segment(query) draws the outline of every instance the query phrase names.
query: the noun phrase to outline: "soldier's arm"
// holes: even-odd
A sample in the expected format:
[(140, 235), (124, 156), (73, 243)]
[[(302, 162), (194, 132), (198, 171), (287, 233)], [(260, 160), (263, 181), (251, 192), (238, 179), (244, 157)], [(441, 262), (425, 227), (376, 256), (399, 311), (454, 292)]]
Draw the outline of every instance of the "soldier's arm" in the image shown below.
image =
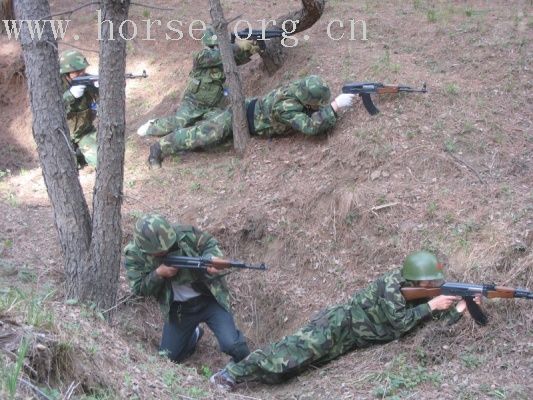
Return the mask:
[(315, 112), (310, 115), (307, 114), (300, 103), (296, 100), (286, 100), (276, 104), (273, 108), (273, 114), (278, 121), (286, 125), (290, 126), (295, 130), (311, 136), (320, 134), (328, 130), (334, 126), (336, 122), (336, 116), (331, 106), (324, 107)]
[(156, 271), (148, 267), (144, 259), (134, 252), (126, 248), (125, 253), (125, 266), (127, 273), (127, 277), (131, 288), (134, 294), (144, 296), (152, 296), (157, 297), (165, 285), (165, 279), (157, 274)]
[(64, 91), (63, 96), (63, 102), (66, 109), (67, 115), (71, 110), (71, 108), (74, 103), (77, 99), (73, 96), (69, 89), (68, 89)]
[[(217, 67), (222, 66), (222, 60), (220, 50), (217, 48), (206, 48), (195, 54), (193, 65), (194, 69), (199, 69)], [(246, 63), (250, 61), (250, 57), (254, 54), (254, 50), (245, 50), (234, 44), (232, 46), (235, 60), (238, 66)]]
[(196, 244), (198, 253), (202, 256), (209, 256), (222, 257), (223, 255), (222, 251), (220, 250), (218, 241), (211, 235), (198, 229), (193, 227), (193, 232), (195, 236), (196, 240)]
[(408, 307), (404, 298), (400, 290), (400, 284), (397, 282), (390, 283), (385, 283), (385, 286), (384, 294), (378, 299), (380, 308), (391, 325), (401, 334), (406, 333), (425, 320), (430, 318), (431, 314), (431, 310), (428, 304), (424, 303), (413, 307)]

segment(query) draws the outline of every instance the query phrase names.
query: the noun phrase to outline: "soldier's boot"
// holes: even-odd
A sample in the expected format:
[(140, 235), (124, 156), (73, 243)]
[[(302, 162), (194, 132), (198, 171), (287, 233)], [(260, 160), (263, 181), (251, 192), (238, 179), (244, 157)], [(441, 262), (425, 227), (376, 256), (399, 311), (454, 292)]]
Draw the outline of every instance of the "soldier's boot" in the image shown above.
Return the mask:
[(223, 392), (230, 392), (234, 390), (236, 385), (235, 379), (230, 375), (226, 369), (223, 369), (211, 376), (209, 380), (212, 385), (217, 389)]
[(161, 168), (162, 166), (162, 162), (163, 158), (160, 144), (159, 143), (155, 143), (150, 146), (150, 152), (148, 160), (149, 165), (152, 169), (154, 167)]

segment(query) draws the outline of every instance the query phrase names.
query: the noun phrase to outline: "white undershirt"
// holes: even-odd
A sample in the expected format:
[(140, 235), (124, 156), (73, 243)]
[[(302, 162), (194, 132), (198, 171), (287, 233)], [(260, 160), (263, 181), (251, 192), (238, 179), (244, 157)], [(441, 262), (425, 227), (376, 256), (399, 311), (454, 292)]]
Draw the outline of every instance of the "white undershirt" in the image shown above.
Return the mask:
[(174, 301), (185, 302), (193, 298), (200, 296), (201, 294), (194, 290), (190, 284), (182, 284), (180, 285), (175, 282), (172, 282), (172, 287), (174, 295)]

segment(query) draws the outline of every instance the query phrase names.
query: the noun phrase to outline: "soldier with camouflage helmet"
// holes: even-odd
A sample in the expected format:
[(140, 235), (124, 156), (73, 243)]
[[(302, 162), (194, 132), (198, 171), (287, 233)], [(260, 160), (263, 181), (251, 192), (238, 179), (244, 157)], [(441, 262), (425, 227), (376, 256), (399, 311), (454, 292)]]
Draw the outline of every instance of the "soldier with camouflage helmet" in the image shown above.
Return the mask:
[(90, 65), (83, 54), (75, 50), (69, 50), (62, 53), (60, 57), (60, 70), (63, 92), (63, 100), (66, 110), (67, 121), (70, 132), (71, 141), (76, 152), (78, 164), (81, 168), (88, 163), (91, 167), (96, 167), (97, 157), (97, 142), (96, 138), (97, 132), (93, 122), (96, 118), (96, 112), (97, 102), (99, 98), (99, 92), (97, 86), (72, 85), (72, 79), (86, 75), (85, 69)]
[[(293, 334), (287, 336), (263, 350), (256, 350), (239, 363), (231, 362), (222, 370), (211, 377), (211, 383), (222, 390), (232, 390), (238, 382), (258, 380), (268, 383), (278, 383), (300, 373), (309, 366), (325, 363), (349, 351), (376, 343), (385, 343), (399, 338), (432, 317), (447, 317), (450, 323), (458, 322), (466, 308), (466, 303), (461, 297), (440, 295), (427, 302), (406, 302), (399, 289), (406, 286), (434, 287), (440, 285), (444, 278), (442, 266), (434, 255), (428, 252), (420, 251), (409, 255), (405, 260), (402, 269), (392, 271), (379, 278), (363, 290), (356, 292), (348, 303), (330, 307), (322, 311), (305, 326)], [(475, 300), (479, 305), (481, 299), (477, 296)]]
[(125, 266), (132, 291), (140, 296), (152, 296), (159, 302), (162, 315), (165, 320), (160, 347), (160, 351), (165, 353), (173, 362), (181, 362), (191, 355), (204, 331), (198, 326), (202, 322), (206, 323), (217, 338), (221, 351), (231, 356), (234, 362), (240, 361), (250, 353), (244, 336), (236, 327), (230, 308), (229, 292), (223, 275), (215, 268), (208, 268), (207, 273), (199, 270), (179, 269), (161, 264), (161, 257), (170, 254), (180, 256), (223, 256), (218, 243), (210, 234), (188, 225), (171, 225), (163, 216), (156, 214), (147, 214), (137, 220), (132, 240), (125, 248)]
[[(332, 102), (330, 101), (331, 93), (327, 84), (320, 76), (312, 75), (300, 79), (272, 91), (262, 98), (253, 98), (246, 101), (247, 116), (250, 133), (257, 136), (268, 137), (283, 135), (291, 131), (298, 131), (310, 136), (321, 134), (334, 126), (337, 120), (337, 113), (342, 109), (349, 107), (353, 104), (355, 95), (349, 94), (341, 94)], [(219, 144), (232, 137), (232, 113), (230, 109), (223, 112), (214, 111), (207, 113), (204, 120), (191, 127), (178, 129), (151, 146), (149, 161), (150, 165), (160, 166), (162, 158), (180, 151), (198, 149)]]
[[(178, 128), (189, 126), (201, 119), (209, 112), (215, 109), (222, 110), (224, 106), (224, 84), (226, 77), (223, 68), (222, 60), (215, 31), (212, 27), (208, 26), (202, 38), (203, 49), (194, 55), (193, 64), (180, 105), (175, 114), (172, 116), (150, 120), (139, 128), (137, 132), (140, 136), (164, 136)], [(250, 57), (259, 51), (259, 46), (252, 41), (246, 40), (237, 40), (233, 47), (234, 56), (237, 64), (241, 65), (251, 61)]]

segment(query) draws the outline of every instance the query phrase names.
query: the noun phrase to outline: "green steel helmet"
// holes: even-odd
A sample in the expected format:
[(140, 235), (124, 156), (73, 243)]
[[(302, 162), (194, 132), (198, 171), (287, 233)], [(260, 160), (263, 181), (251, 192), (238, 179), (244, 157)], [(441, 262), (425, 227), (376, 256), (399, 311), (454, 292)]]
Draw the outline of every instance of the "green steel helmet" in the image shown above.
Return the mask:
[(331, 92), (326, 82), (320, 77), (315, 75), (311, 75), (296, 82), (296, 96), (300, 102), (310, 107), (317, 108), (328, 104), (331, 96)]
[(440, 280), (444, 279), (443, 269), (443, 265), (439, 263), (435, 255), (426, 251), (418, 251), (420, 252), (415, 252), (408, 255), (403, 264), (401, 273), (404, 279), (413, 281), (432, 280)]
[(83, 54), (78, 51), (74, 50), (67, 50), (61, 54), (60, 59), (60, 74), (63, 74), (75, 71), (79, 71), (85, 69), (89, 64), (87, 60)]
[(152, 254), (162, 253), (168, 251), (176, 241), (176, 235), (175, 231), (168, 221), (163, 216), (156, 214), (147, 214), (137, 220), (134, 231), (134, 243), (143, 253)]
[(201, 40), (203, 45), (209, 47), (217, 46), (218, 44), (218, 39), (215, 31), (213, 27), (211, 26), (207, 26), (203, 36)]

